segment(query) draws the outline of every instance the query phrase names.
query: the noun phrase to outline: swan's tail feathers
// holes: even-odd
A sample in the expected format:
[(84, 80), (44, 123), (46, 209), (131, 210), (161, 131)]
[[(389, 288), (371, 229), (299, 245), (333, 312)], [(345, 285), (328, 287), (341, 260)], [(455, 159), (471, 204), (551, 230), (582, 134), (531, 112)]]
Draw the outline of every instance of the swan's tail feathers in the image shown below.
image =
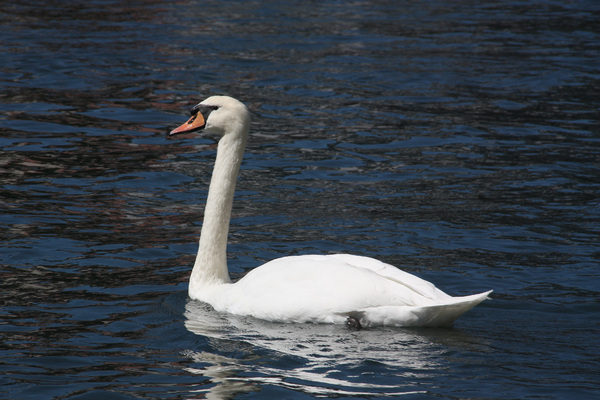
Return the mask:
[(453, 297), (444, 303), (430, 306), (409, 307), (387, 306), (371, 308), (363, 311), (360, 322), (363, 326), (372, 326), (376, 325), (414, 327), (450, 327), (457, 318), (477, 305), (486, 299), (492, 290), (486, 292), (469, 296)]
[(421, 326), (434, 327), (446, 327), (451, 326), (456, 319), (463, 314), (487, 299), (492, 290), (489, 291), (473, 295), (457, 297), (453, 297), (451, 302), (447, 304), (432, 307), (433, 309), (426, 313), (430, 319), (427, 324)]

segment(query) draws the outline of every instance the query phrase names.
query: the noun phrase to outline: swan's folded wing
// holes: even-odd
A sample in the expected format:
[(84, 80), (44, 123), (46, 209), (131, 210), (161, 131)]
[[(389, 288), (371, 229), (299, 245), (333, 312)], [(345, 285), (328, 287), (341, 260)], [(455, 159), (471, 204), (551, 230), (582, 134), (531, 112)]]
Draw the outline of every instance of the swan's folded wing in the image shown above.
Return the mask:
[(427, 298), (437, 301), (443, 301), (453, 298), (439, 289), (434, 285), (427, 281), (391, 265), (372, 258), (347, 254), (336, 254), (328, 256), (357, 267), (370, 270), (383, 277), (403, 285)]
[[(277, 259), (254, 269), (234, 285), (224, 285), (218, 296), (208, 301), (217, 310), (242, 315), (250, 315), (262, 319), (286, 322), (314, 322), (343, 323), (348, 316), (365, 317), (365, 325), (387, 325), (424, 326), (419, 322), (422, 317), (430, 324), (442, 326), (449, 323), (488, 295), (483, 293), (481, 299), (468, 296), (464, 298), (448, 296), (430, 283), (394, 267), (366, 257), (342, 255), (337, 256), (303, 255)], [(445, 320), (443, 314), (445, 309), (453, 310)]]
[[(355, 312), (369, 308), (389, 305), (402, 306), (420, 306), (440, 304), (439, 299), (433, 299), (414, 290), (410, 286), (379, 274), (372, 269), (354, 265), (344, 260), (321, 255), (304, 255), (277, 259), (251, 271), (244, 277), (210, 302), (216, 309), (236, 314), (249, 315), (269, 320), (327, 322), (343, 322), (342, 315), (348, 316)], [(418, 283), (425, 282), (415, 277)]]

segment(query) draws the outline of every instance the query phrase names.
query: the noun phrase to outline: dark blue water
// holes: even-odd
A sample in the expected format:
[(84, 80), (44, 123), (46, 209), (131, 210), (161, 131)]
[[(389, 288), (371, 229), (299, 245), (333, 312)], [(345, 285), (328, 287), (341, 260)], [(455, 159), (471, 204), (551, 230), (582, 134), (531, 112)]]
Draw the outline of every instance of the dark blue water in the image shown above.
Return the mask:
[[(0, 4), (0, 302), (1, 306), (0, 397), (8, 399), (282, 399), (399, 397), (409, 399), (600, 399), (600, 6), (597, 1), (497, 2), (398, 2), (292, 2), (27, 1), (7, 1)], [(284, 325), (222, 315), (187, 299), (187, 281), (196, 250), (216, 143), (209, 137), (169, 139), (165, 133), (186, 119), (189, 107), (212, 94), (229, 94), (245, 102), (253, 111), (252, 133), (238, 185), (230, 236), (230, 269), (234, 278), (267, 260), (291, 254), (347, 252), (379, 258), (427, 279), (450, 294), (459, 295), (494, 289), (493, 298), (461, 317), (452, 329), (368, 329), (353, 333), (339, 326)]]

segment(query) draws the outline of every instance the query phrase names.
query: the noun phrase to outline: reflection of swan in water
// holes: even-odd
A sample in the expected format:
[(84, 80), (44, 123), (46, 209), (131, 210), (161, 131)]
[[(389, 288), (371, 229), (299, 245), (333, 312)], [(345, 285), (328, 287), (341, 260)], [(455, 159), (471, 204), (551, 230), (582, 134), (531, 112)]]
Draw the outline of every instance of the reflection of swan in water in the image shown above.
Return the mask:
[[(366, 370), (400, 371), (403, 377), (412, 377), (416, 381), (439, 370), (443, 352), (447, 350), (446, 346), (441, 346), (436, 342), (443, 341), (465, 345), (464, 335), (454, 330), (435, 330), (419, 331), (382, 328), (359, 331), (350, 331), (337, 325), (307, 324), (300, 325), (275, 323), (218, 312), (207, 305), (196, 301), (187, 301), (185, 315), (185, 325), (188, 330), (209, 340), (210, 344), (221, 354), (231, 352), (236, 354), (236, 359), (206, 352), (187, 351), (186, 355), (206, 367), (200, 368), (186, 368), (190, 372), (209, 377), (216, 386), (211, 388), (206, 398), (228, 399), (240, 393), (257, 390), (253, 384), (278, 386), (319, 396), (397, 396), (416, 392), (394, 385), (373, 383), (373, 374), (360, 374), (366, 363), (373, 363)], [(356, 376), (350, 381), (346, 376), (350, 369)], [(261, 357), (267, 358), (269, 362), (259, 362)], [(279, 369), (272, 365), (283, 365)]]
[(232, 283), (228, 274), (226, 248), (228, 232), (237, 176), (247, 140), (251, 115), (243, 104), (231, 97), (213, 96), (192, 108), (192, 117), (184, 124), (173, 130), (171, 134), (203, 130), (220, 136), (215, 164), (209, 190), (197, 257), (190, 277), (189, 294), (192, 299), (204, 301), (220, 311), (272, 321), (288, 322), (351, 323), (355, 326), (449, 326), (462, 314), (486, 299), (490, 291), (465, 297), (453, 297), (436, 288), (433, 284), (392, 266), (371, 258), (345, 254), (327, 255), (307, 255), (279, 258), (255, 268), (237, 282)]

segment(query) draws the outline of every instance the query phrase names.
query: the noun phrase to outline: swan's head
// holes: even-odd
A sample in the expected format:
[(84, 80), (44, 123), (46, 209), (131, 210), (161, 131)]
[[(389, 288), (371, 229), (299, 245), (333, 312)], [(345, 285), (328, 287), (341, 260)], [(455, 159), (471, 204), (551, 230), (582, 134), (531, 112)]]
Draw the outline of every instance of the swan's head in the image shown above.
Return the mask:
[(212, 96), (198, 104), (191, 109), (192, 116), (187, 122), (170, 132), (170, 135), (200, 131), (201, 130), (222, 136), (231, 133), (238, 133), (247, 134), (250, 123), (250, 113), (244, 104), (234, 98), (226, 96)]

